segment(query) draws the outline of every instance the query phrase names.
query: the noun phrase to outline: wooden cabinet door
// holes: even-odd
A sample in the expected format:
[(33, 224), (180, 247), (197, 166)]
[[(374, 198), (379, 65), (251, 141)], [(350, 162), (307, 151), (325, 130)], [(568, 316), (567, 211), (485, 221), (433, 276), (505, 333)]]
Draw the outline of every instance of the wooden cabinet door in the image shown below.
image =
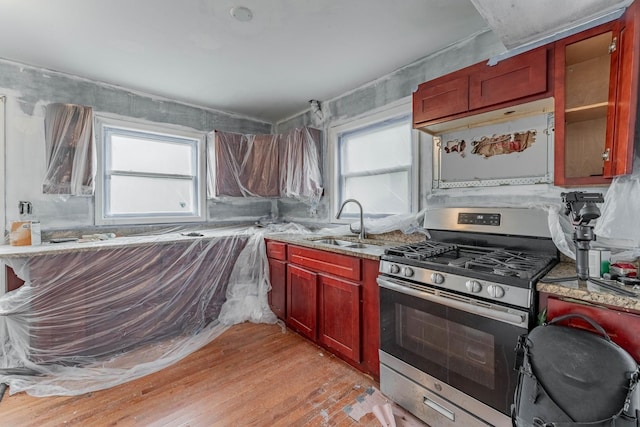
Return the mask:
[(317, 274), (313, 272), (297, 266), (289, 264), (287, 267), (287, 299), (286, 310), (287, 314), (286, 321), (287, 325), (291, 327), (310, 339), (315, 341), (317, 337)]
[(271, 309), (277, 316), (279, 318), (284, 320), (286, 317), (286, 275), (287, 277), (286, 268), (286, 262), (270, 258), (268, 260), (270, 272), (270, 276), (271, 290), (268, 294), (269, 305)]
[(554, 176), (555, 184), (560, 186), (598, 184), (607, 184), (611, 180), (604, 175), (604, 155), (606, 142), (612, 135), (611, 125), (613, 117), (610, 106), (615, 104), (615, 88), (610, 85), (615, 80), (617, 53), (610, 50), (610, 45), (617, 36), (615, 29), (615, 22), (611, 22), (556, 42), (555, 55), (555, 73), (556, 85), (555, 108), (555, 131)]
[(319, 341), (331, 349), (356, 362), (360, 363), (361, 345), (361, 311), (360, 307), (361, 295), (361, 285), (343, 280), (319, 274), (320, 293), (319, 334)]
[(561, 186), (610, 184), (612, 177), (630, 173), (632, 168), (637, 106), (640, 38), (638, 28), (640, 2), (635, 1), (619, 20), (607, 23), (556, 42), (555, 53), (555, 143), (554, 168), (555, 184)]
[(471, 74), (469, 80), (469, 109), (473, 110), (504, 103), (545, 92), (547, 91), (547, 47), (543, 47), (506, 59), (493, 66), (484, 66)]
[(615, 66), (617, 70), (615, 85), (616, 90), (615, 94), (614, 123), (610, 126), (611, 132), (607, 136), (607, 140), (605, 144), (605, 153), (609, 159), (604, 162), (604, 177), (610, 177), (632, 173), (633, 168), (634, 142), (636, 124), (638, 85), (638, 78), (640, 71), (640, 1), (635, 1), (628, 9), (625, 14), (618, 23), (617, 38), (615, 47), (618, 54)]
[(467, 111), (469, 107), (469, 75), (465, 72), (457, 72), (419, 85), (417, 90), (413, 95), (413, 121), (416, 126), (420, 124)]
[(362, 345), (361, 363), (364, 370), (378, 380), (380, 375), (379, 371), (380, 365), (379, 359), (380, 337), (380, 314), (379, 287), (376, 280), (379, 273), (379, 268), (380, 262), (377, 260), (363, 259), (363, 277), (361, 294), (362, 298), (362, 319), (361, 323)]
[[(623, 312), (606, 308), (600, 308), (592, 305), (588, 305), (564, 301), (550, 296), (547, 300), (547, 319), (551, 320), (556, 317), (569, 313), (585, 315), (595, 321), (603, 327), (611, 339), (630, 354), (636, 361), (640, 361), (640, 342), (637, 338), (637, 331), (640, 330), (640, 315), (632, 313)], [(597, 333), (589, 324), (577, 318), (571, 318), (561, 324), (591, 331)]]

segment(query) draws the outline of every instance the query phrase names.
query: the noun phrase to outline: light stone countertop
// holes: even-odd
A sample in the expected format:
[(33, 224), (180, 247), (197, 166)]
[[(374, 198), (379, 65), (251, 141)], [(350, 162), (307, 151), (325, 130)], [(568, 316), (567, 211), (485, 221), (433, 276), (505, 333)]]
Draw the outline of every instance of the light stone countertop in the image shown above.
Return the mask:
[(379, 260), (381, 256), (386, 248), (400, 245), (403, 243), (393, 242), (389, 242), (385, 245), (381, 244), (381, 241), (364, 240), (360, 240), (356, 237), (346, 236), (325, 236), (328, 238), (340, 238), (338, 239), (369, 244), (364, 248), (355, 248), (343, 247), (318, 243), (317, 240), (323, 238), (323, 236), (298, 234), (272, 234), (264, 236), (267, 239), (277, 241), (298, 246), (301, 246), (324, 251), (374, 260)]
[[(421, 234), (406, 234), (399, 232), (394, 232), (378, 235), (371, 235), (370, 238), (361, 240), (355, 235), (344, 235), (339, 236), (333, 235), (322, 236), (317, 234), (267, 234), (264, 238), (276, 241), (341, 254), (375, 260), (379, 260), (384, 253), (385, 249), (398, 246), (409, 243), (421, 241), (425, 240), (425, 236)], [(362, 243), (368, 246), (364, 248), (353, 248), (330, 245), (319, 243), (318, 240), (325, 238), (332, 238)]]
[[(112, 249), (124, 247), (149, 246), (210, 239), (223, 237), (244, 236), (249, 236), (253, 234), (250, 227), (242, 226), (230, 226), (210, 229), (196, 230), (203, 236), (187, 236), (185, 232), (174, 232), (151, 235), (119, 237), (105, 240), (85, 241), (74, 241), (59, 243), (44, 242), (40, 245), (22, 246), (0, 245), (0, 259), (32, 257), (44, 255)], [(410, 242), (421, 241), (426, 237), (420, 234), (406, 235), (400, 232), (392, 232), (378, 235), (371, 235), (369, 239), (359, 240), (356, 235), (337, 236), (333, 235), (324, 236), (314, 233), (305, 234), (265, 233), (265, 238), (331, 252), (377, 260), (383, 255), (386, 248), (397, 246)], [(334, 238), (363, 243), (367, 247), (359, 248), (341, 247), (319, 243), (315, 240), (323, 238)]]
[(60, 243), (54, 243), (44, 242), (40, 245), (22, 246), (0, 245), (0, 259), (7, 258), (20, 258), (47, 255), (121, 248), (124, 247), (135, 247), (172, 244), (182, 242), (191, 242), (204, 239), (212, 239), (224, 237), (245, 236), (250, 236), (247, 227), (222, 227), (217, 229), (199, 230), (198, 232), (203, 236), (190, 236), (184, 235), (189, 232), (175, 232), (152, 235), (124, 237), (119, 237), (103, 240), (87, 241), (83, 242), (75, 241)]
[(575, 262), (562, 262), (555, 267), (543, 278), (537, 284), (537, 291), (565, 297), (599, 305), (604, 305), (624, 310), (631, 310), (640, 312), (640, 290), (634, 290), (629, 286), (619, 286), (622, 288), (636, 293), (638, 297), (623, 296), (589, 282), (584, 283), (580, 283), (576, 280), (569, 280), (564, 282), (556, 283), (545, 282), (545, 278), (552, 278), (571, 277), (576, 275)]

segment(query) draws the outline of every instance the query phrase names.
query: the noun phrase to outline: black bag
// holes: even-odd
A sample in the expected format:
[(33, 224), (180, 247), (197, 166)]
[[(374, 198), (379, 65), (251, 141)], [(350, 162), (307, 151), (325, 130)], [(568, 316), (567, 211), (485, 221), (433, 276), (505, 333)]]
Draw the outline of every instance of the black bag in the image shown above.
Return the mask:
[[(638, 365), (626, 351), (611, 341), (603, 328), (590, 318), (576, 313), (554, 318), (548, 325), (538, 326), (527, 335), (521, 335), (516, 350), (516, 368), (519, 372), (511, 414), (514, 427), (636, 427), (640, 426), (640, 390), (636, 387), (639, 375)], [(592, 325), (602, 336), (583, 330), (553, 324), (571, 317), (578, 317)]]

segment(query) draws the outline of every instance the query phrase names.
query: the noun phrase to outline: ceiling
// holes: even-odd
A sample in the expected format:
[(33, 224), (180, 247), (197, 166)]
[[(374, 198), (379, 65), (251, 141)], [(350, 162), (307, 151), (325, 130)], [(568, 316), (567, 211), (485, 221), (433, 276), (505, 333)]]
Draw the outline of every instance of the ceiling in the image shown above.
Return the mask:
[[(363, 85), (489, 27), (508, 48), (627, 4), (632, 0), (312, 0), (55, 0), (1, 0), (0, 5), (0, 58), (70, 74), (196, 105), (239, 114), (269, 122), (276, 122), (306, 110), (311, 99), (325, 101)], [(244, 5), (252, 11), (253, 19), (244, 23), (231, 16), (230, 8)]]

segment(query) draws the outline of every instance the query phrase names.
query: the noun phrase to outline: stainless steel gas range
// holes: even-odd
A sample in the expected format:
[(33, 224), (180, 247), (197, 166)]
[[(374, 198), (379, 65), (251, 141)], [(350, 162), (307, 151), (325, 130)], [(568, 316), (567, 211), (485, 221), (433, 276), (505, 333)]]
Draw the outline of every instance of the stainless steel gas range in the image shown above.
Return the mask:
[(425, 225), (432, 237), (424, 242), (387, 249), (382, 257), (378, 279), (380, 294), (380, 380), (382, 392), (433, 427), (444, 426), (511, 426), (509, 413), (517, 377), (514, 349), (519, 336), (532, 328), (535, 322), (537, 300), (535, 283), (558, 262), (558, 252), (550, 237), (546, 213), (540, 210), (512, 208), (448, 208), (426, 211)]

